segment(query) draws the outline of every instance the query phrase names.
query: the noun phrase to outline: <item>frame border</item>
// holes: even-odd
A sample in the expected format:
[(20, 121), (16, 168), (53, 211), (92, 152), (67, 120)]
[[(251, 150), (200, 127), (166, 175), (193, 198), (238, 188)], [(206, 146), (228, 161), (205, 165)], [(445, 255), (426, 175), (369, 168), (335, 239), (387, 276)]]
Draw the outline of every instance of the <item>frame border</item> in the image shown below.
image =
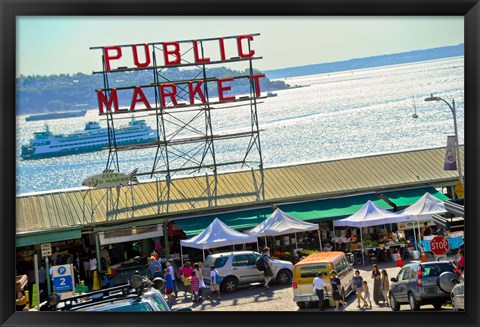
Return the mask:
[[(1, 218), (0, 222), (2, 254), (0, 264), (0, 280), (3, 285), (0, 297), (0, 321), (3, 326), (32, 326), (41, 324), (83, 326), (95, 324), (103, 326), (124, 325), (166, 325), (223, 325), (227, 323), (238, 326), (292, 325), (311, 326), (321, 323), (327, 326), (376, 325), (387, 323), (391, 326), (441, 325), (479, 326), (479, 309), (475, 306), (480, 292), (479, 281), (474, 279), (480, 268), (478, 257), (480, 228), (478, 223), (480, 196), (478, 191), (480, 159), (479, 111), (480, 107), (479, 81), (480, 35), (480, 6), (477, 0), (458, 1), (454, 0), (422, 0), (418, 1), (404, 0), (303, 0), (298, 2), (290, 0), (273, 1), (171, 0), (103, 0), (92, 3), (87, 0), (0, 0), (2, 50), (0, 54), (1, 100), (0, 120), (2, 129), (0, 133), (0, 179), (2, 195), (0, 199)], [(466, 183), (467, 201), (466, 217), (468, 227), (465, 231), (468, 247), (474, 249), (466, 252), (468, 276), (473, 276), (466, 294), (466, 311), (462, 313), (424, 312), (420, 313), (393, 312), (367, 313), (346, 312), (341, 314), (322, 314), (321, 318), (314, 312), (297, 313), (281, 312), (205, 312), (164, 314), (160, 317), (133, 313), (81, 313), (15, 312), (14, 300), (15, 256), (15, 191), (15, 134), (15, 98), (16, 16), (98, 16), (103, 15), (136, 16), (171, 15), (186, 16), (190, 15), (207, 16), (221, 15), (226, 16), (259, 16), (378, 15), (386, 16), (399, 15), (442, 15), (447, 16), (460, 15), (465, 17), (465, 109), (465, 130), (466, 144), (465, 169), (469, 176)]]

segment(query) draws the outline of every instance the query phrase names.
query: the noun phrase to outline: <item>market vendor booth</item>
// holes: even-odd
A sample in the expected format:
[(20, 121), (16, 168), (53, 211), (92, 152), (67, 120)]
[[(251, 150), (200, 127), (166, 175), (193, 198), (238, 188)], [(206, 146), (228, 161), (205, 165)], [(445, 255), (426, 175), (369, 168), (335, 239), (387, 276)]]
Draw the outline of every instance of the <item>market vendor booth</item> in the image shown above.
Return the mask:
[(400, 244), (396, 242), (392, 234), (392, 239), (388, 239), (388, 243), (381, 244), (379, 243), (364, 243), (363, 236), (363, 228), (406, 221), (411, 221), (414, 217), (407, 215), (401, 215), (378, 207), (372, 202), (369, 199), (366, 204), (358, 211), (352, 215), (344, 219), (334, 221), (334, 228), (337, 226), (344, 226), (360, 228), (360, 241), (361, 251), (356, 251), (361, 257), (361, 262), (365, 265), (365, 257), (366, 251), (375, 252), (375, 261), (378, 260), (381, 251), (389, 250), (391, 246), (397, 246), (402, 249), (405, 248), (405, 244)]

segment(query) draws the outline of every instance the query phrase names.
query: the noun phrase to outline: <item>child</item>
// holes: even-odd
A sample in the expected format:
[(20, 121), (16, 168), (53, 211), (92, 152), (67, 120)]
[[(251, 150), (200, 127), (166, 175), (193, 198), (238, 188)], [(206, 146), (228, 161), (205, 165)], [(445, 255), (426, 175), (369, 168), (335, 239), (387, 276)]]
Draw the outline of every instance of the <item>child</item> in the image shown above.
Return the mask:
[(193, 296), (193, 302), (195, 302), (199, 301), (199, 297), (200, 281), (199, 277), (197, 276), (195, 271), (192, 271), (190, 278), (190, 283), (191, 289)]
[(171, 303), (174, 301), (173, 290), (174, 286), (173, 285), (173, 277), (168, 273), (167, 269), (164, 270), (165, 282), (165, 295), (167, 296), (167, 300), (170, 304)]
[(366, 280), (365, 282), (364, 280), (362, 289), (364, 294), (364, 298), (365, 304), (363, 308), (367, 308), (367, 300), (369, 304), (369, 308), (372, 309), (372, 305), (371, 303), (369, 290), (368, 285)]

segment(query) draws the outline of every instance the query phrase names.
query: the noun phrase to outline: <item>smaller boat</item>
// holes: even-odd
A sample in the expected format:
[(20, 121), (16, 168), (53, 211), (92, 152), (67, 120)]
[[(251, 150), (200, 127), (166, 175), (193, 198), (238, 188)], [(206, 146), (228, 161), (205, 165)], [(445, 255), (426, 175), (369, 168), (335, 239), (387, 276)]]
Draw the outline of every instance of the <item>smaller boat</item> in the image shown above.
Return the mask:
[(267, 97), (276, 97), (277, 95), (277, 93), (269, 92), (267, 92)]
[(86, 110), (82, 110), (80, 111), (59, 112), (51, 113), (49, 113), (36, 115), (32, 115), (25, 118), (26, 121), (36, 121), (42, 120), (59, 119), (66, 118), (79, 117), (84, 117), (87, 111)]

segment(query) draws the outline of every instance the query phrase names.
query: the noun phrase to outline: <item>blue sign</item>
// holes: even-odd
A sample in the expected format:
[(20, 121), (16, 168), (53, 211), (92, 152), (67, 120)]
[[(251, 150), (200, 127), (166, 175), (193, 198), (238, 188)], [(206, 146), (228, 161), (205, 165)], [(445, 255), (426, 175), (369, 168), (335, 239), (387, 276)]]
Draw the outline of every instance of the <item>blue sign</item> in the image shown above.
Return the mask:
[[(54, 288), (56, 292), (59, 291), (72, 291), (73, 289), (72, 276), (70, 275), (65, 275), (67, 276), (54, 277), (53, 281), (54, 283)], [(65, 272), (64, 270), (63, 275)]]

